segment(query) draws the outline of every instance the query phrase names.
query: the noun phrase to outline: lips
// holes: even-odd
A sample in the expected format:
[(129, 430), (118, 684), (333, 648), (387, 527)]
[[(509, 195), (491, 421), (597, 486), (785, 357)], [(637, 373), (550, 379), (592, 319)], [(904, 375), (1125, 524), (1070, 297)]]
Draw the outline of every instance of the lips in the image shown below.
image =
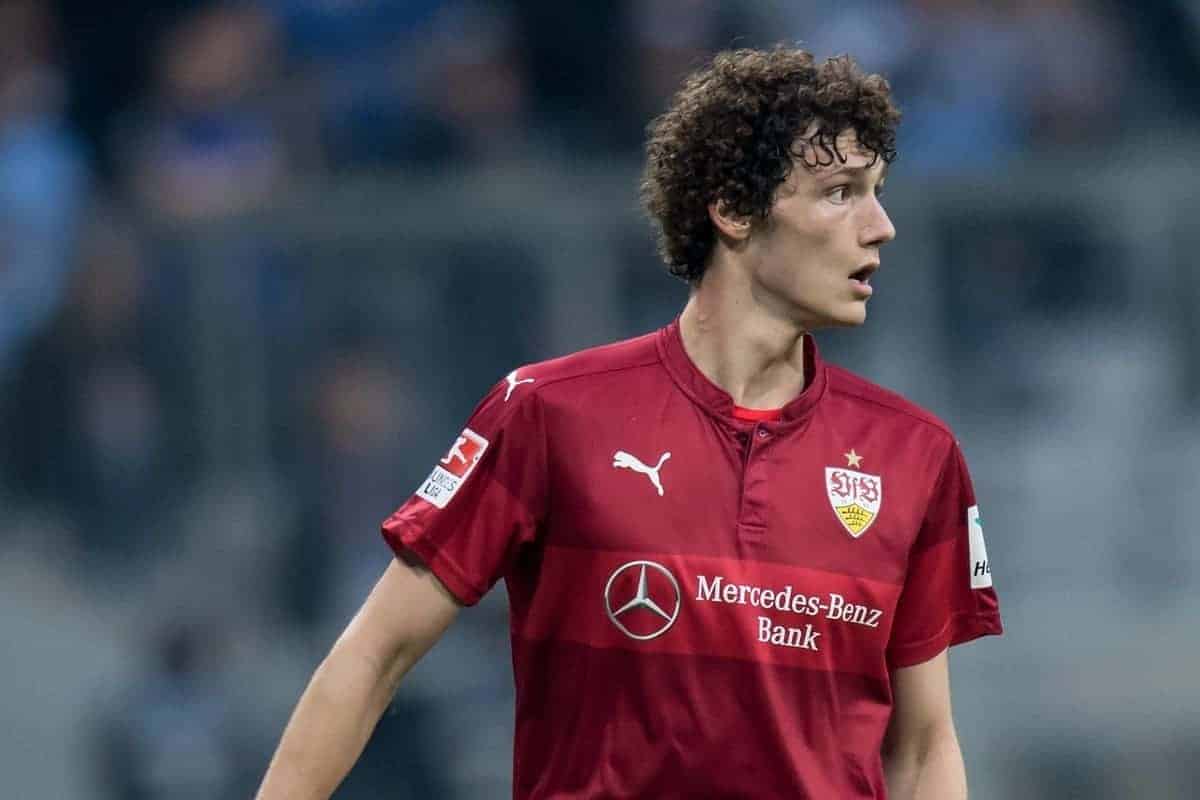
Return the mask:
[(849, 276), (850, 283), (856, 295), (863, 299), (869, 298), (873, 293), (873, 287), (870, 286), (869, 281), (872, 274), (877, 270), (879, 266), (877, 262), (872, 262), (861, 267)]
[(850, 275), (851, 280), (867, 285), (871, 276), (879, 267), (879, 263), (870, 263), (862, 267)]

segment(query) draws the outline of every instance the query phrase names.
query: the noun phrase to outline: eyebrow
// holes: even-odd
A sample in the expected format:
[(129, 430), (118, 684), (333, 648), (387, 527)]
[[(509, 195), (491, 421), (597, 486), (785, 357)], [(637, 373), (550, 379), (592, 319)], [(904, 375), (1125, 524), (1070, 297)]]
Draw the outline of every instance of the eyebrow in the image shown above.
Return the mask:
[[(873, 163), (868, 165), (852, 166), (840, 165), (826, 173), (823, 177), (830, 177), (841, 174), (863, 175), (875, 167)], [(890, 165), (885, 161), (882, 169), (880, 173), (880, 182), (884, 181), (887, 177), (888, 171)]]

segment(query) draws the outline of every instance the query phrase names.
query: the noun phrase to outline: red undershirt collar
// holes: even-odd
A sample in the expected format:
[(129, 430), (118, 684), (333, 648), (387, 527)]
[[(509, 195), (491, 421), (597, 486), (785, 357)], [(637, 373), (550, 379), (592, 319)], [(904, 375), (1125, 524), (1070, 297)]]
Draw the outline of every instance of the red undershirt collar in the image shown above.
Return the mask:
[(780, 419), (782, 414), (782, 408), (770, 409), (754, 409), (742, 407), (734, 404), (732, 413), (735, 418), (742, 420), (758, 422), (765, 421), (776, 421)]

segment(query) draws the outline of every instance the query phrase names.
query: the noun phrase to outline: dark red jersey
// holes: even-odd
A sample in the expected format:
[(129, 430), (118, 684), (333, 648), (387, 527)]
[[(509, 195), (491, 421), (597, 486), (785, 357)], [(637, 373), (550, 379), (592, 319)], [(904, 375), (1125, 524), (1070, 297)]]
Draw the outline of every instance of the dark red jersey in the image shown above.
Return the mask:
[(822, 361), (811, 337), (806, 338), (807, 388), (773, 420), (737, 419), (731, 397), (700, 373), (684, 351), (677, 322), (653, 334), (518, 369), (488, 393), (431, 476), (382, 527), (392, 548), (414, 551), (464, 604), (473, 604), (502, 576), (509, 591), (516, 698), (515, 798), (882, 798), (886, 794), (880, 749), (892, 706), (889, 669), (925, 662), (950, 645), (1002, 630), (972, 484), (957, 443), (944, 423), (898, 396)]

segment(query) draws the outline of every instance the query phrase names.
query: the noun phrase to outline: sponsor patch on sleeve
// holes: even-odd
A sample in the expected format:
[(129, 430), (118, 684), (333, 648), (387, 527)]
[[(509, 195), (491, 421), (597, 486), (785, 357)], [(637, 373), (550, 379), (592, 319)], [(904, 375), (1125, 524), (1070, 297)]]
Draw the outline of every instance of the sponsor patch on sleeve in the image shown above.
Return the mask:
[(416, 495), (431, 503), (440, 509), (445, 507), (468, 477), (490, 444), (487, 439), (468, 428), (464, 428), (447, 454), (435, 466), (430, 476), (417, 491)]
[(975, 505), (967, 509), (967, 520), (969, 536), (970, 567), (971, 589), (977, 589), (992, 587), (993, 582), (985, 544), (982, 521), (981, 522), (979, 507)]

